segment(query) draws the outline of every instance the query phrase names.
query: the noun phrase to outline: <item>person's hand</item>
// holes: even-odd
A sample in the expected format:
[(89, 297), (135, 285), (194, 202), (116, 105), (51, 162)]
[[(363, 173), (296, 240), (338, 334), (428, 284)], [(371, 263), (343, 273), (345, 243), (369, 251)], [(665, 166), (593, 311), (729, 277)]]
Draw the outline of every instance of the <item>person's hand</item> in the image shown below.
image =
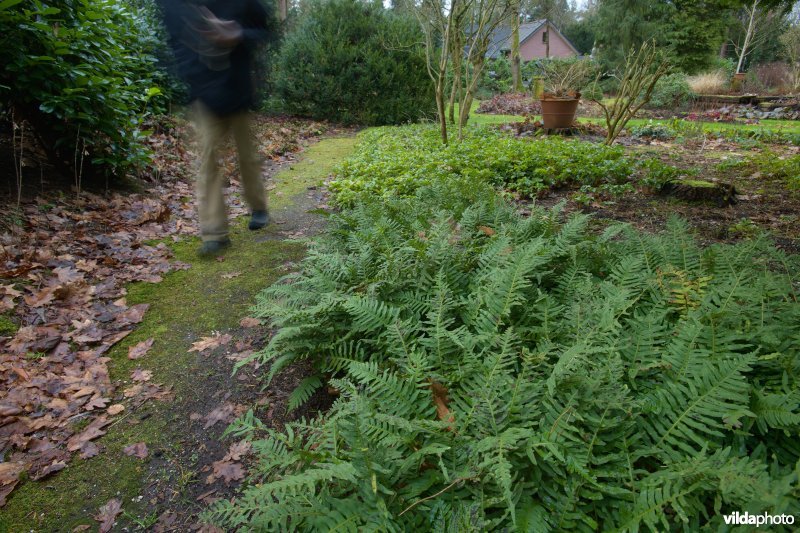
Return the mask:
[(243, 32), (241, 25), (237, 22), (233, 20), (222, 20), (215, 16), (206, 6), (200, 7), (207, 29), (200, 32), (204, 37), (215, 44), (222, 47), (231, 48), (235, 46), (242, 40)]

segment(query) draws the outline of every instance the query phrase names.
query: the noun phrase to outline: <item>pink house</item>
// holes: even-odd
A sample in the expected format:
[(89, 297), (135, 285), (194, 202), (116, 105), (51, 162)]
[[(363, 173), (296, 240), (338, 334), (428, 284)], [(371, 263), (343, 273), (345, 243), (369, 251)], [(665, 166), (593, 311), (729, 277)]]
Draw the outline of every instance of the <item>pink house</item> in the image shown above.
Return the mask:
[[(550, 22), (544, 19), (520, 25), (520, 56), (522, 61), (528, 61), (539, 58), (552, 57), (572, 57), (580, 55), (578, 51), (560, 31)], [(497, 29), (491, 37), (492, 41), (487, 52), (487, 57), (494, 58), (509, 55), (511, 50), (511, 27), (503, 27)]]

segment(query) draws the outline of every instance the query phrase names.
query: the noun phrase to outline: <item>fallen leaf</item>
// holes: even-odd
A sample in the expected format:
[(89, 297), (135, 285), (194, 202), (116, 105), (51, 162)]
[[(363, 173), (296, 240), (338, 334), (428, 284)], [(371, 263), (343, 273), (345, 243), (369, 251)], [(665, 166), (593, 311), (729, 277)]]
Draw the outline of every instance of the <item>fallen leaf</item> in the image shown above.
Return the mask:
[(30, 307), (35, 308), (42, 307), (51, 303), (55, 298), (56, 290), (61, 286), (56, 286), (54, 287), (47, 287), (31, 295), (25, 295), (23, 298), (26, 304)]
[(437, 418), (441, 421), (447, 422), (449, 431), (454, 431), (454, 423), (455, 421), (453, 413), (449, 410), (448, 405), (449, 402), (447, 389), (442, 385), (432, 380), (430, 386), (433, 396), (433, 398), (437, 413)]
[(218, 407), (206, 416), (206, 422), (203, 429), (208, 429), (218, 422), (232, 422), (235, 414), (235, 405), (231, 403), (227, 403), (219, 407)]
[(259, 326), (261, 322), (258, 318), (246, 317), (239, 321), (241, 327), (247, 328), (251, 328)]
[(149, 307), (149, 304), (138, 304), (131, 307), (118, 315), (116, 320), (119, 325), (124, 326), (137, 324), (142, 321), (145, 313)]
[(67, 447), (68, 451), (75, 451), (81, 449), (85, 443), (105, 434), (105, 431), (102, 429), (110, 423), (106, 416), (101, 415), (90, 423), (82, 432), (72, 437), (68, 440)]
[(144, 341), (138, 343), (130, 347), (128, 354), (128, 358), (133, 360), (138, 359), (145, 356), (152, 346), (154, 342), (153, 337)]
[(110, 398), (105, 398), (98, 395), (91, 399), (82, 407), (87, 411), (91, 411), (97, 409), (105, 408), (108, 403), (110, 402)]
[(244, 456), (248, 455), (251, 450), (251, 442), (244, 440), (231, 444), (227, 453), (224, 457), (222, 461), (238, 461)]
[(237, 277), (241, 275), (241, 272), (233, 272), (229, 273), (223, 274), (220, 276), (224, 279), (232, 279)]
[(128, 456), (134, 456), (140, 459), (146, 458), (149, 454), (149, 450), (144, 442), (140, 442), (128, 446), (123, 449), (123, 452)]
[(217, 461), (212, 464), (213, 472), (207, 477), (206, 482), (208, 484), (212, 483), (218, 479), (222, 479), (227, 485), (232, 481), (243, 479), (245, 475), (244, 469), (241, 463), (228, 461)]
[(135, 384), (131, 386), (124, 389), (123, 394), (125, 398), (131, 398), (140, 394), (143, 390), (143, 384)]
[(79, 525), (72, 529), (72, 533), (79, 533), (83, 531), (85, 531), (91, 528), (91, 526), (90, 525), (82, 524), (84, 525)]
[(254, 354), (253, 350), (246, 350), (248, 351), (239, 352), (231, 354), (225, 355), (226, 359), (237, 362), (242, 361), (248, 358)]
[(27, 467), (24, 463), (18, 462), (5, 462), (0, 464), (0, 507), (5, 505), (7, 496), (11, 493), (17, 484), (21, 473), (25, 471)]
[(80, 457), (83, 459), (87, 459), (96, 456), (100, 453), (100, 449), (98, 445), (94, 442), (88, 441), (80, 448)]
[(141, 382), (145, 382), (150, 380), (153, 375), (152, 371), (148, 370), (143, 370), (138, 368), (133, 371), (131, 376), (132, 380)]
[(217, 489), (212, 489), (202, 494), (196, 498), (196, 501), (200, 501), (208, 505), (212, 503), (219, 498), (211, 498), (212, 495), (217, 492)]
[(479, 226), (478, 229), (479, 230), (488, 236), (492, 236), (496, 234), (496, 231), (491, 228), (487, 226)]
[(99, 508), (99, 513), (93, 517), (96, 521), (101, 522), (100, 528), (99, 529), (100, 533), (107, 533), (112, 529), (117, 516), (122, 512), (122, 504), (117, 498), (109, 500), (105, 505)]
[(106, 412), (110, 415), (116, 415), (124, 411), (126, 407), (122, 404), (115, 404), (110, 406), (109, 406)]
[(167, 510), (162, 513), (158, 518), (158, 520), (154, 527), (154, 533), (165, 533), (169, 531), (176, 531), (178, 516), (175, 512)]
[(230, 343), (232, 339), (231, 335), (227, 334), (222, 335), (217, 335), (209, 337), (202, 337), (200, 341), (194, 342), (189, 352), (203, 352), (203, 351), (216, 348), (222, 345)]

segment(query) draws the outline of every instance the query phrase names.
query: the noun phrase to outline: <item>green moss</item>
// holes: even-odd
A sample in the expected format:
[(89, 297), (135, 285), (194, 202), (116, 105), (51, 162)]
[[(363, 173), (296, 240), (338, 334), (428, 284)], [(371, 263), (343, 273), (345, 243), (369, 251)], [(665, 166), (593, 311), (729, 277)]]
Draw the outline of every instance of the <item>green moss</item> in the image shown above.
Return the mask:
[(711, 182), (699, 180), (684, 179), (679, 182), (684, 185), (696, 188), (711, 188), (709, 189), (717, 188), (718, 184)]
[(15, 335), (18, 329), (18, 325), (11, 320), (11, 318), (6, 315), (0, 315), (0, 337), (5, 336), (11, 336)]
[[(151, 452), (158, 451), (167, 457), (178, 456), (181, 450), (180, 437), (171, 429), (178, 413), (175, 406), (207, 391), (195, 391), (193, 376), (205, 371), (195, 354), (190, 354), (191, 343), (212, 332), (234, 328), (252, 305), (255, 294), (285, 273), (284, 262), (298, 262), (306, 252), (303, 244), (279, 240), (280, 226), (272, 225), (263, 231), (253, 232), (246, 229), (246, 217), (233, 224), (231, 236), (234, 245), (224, 254), (224, 261), (198, 258), (199, 238), (191, 238), (178, 243), (166, 242), (172, 247), (176, 259), (192, 265), (190, 269), (167, 274), (161, 284), (137, 283), (128, 286), (127, 304), (148, 303), (150, 307), (143, 321), (134, 332), (109, 352), (111, 381), (126, 382), (134, 368), (141, 367), (153, 371), (152, 382), (173, 385), (175, 402), (149, 401), (136, 410), (127, 411), (118, 417), (106, 435), (96, 441), (105, 451), (90, 460), (73, 459), (66, 469), (45, 481), (22, 483), (14, 492), (0, 515), (0, 531), (69, 531), (81, 524), (97, 525), (90, 517), (111, 498), (120, 498), (126, 514), (120, 519), (122, 523), (134, 524), (149, 517), (145, 510), (148, 502), (138, 501), (148, 471), (147, 462), (125, 456), (122, 448), (136, 442), (145, 442)], [(291, 208), (294, 198), (311, 186), (318, 185), (354, 147), (355, 139), (342, 137), (323, 140), (307, 149), (303, 160), (273, 177), (276, 188), (271, 195), (271, 210), (285, 211)], [(151, 337), (156, 340), (144, 359), (133, 361), (127, 358), (128, 347)], [(239, 275), (229, 279), (222, 276), (231, 272)], [(6, 323), (0, 315), (0, 329)], [(186, 486), (173, 487), (179, 491)]]

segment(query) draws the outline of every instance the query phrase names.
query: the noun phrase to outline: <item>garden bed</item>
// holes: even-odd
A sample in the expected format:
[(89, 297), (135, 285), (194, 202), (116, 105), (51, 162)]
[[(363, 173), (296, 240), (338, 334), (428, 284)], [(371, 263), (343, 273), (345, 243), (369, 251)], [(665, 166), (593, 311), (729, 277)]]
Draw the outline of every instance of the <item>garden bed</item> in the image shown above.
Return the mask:
[[(331, 186), (341, 210), (297, 272), (262, 292), (255, 312), (278, 329), (267, 347), (253, 357), (270, 366), (269, 380), (294, 361), (310, 360), (317, 374), (302, 382), (293, 396), (299, 402), (327, 386), (340, 396), (325, 416), (276, 431), (248, 421), (235, 426), (258, 450), (260, 469), (239, 497), (213, 506), (210, 517), (224, 526), (313, 531), (342, 528), (384, 530), (664, 530), (722, 528), (724, 515), (746, 506), (754, 512), (798, 512), (796, 474), (800, 420), (797, 373), (797, 256), (789, 256), (758, 235), (741, 235), (735, 244), (697, 242), (693, 220), (672, 219), (643, 229), (575, 211), (586, 205), (576, 195), (594, 195), (595, 209), (640, 191), (655, 202), (674, 202), (647, 190), (695, 173), (669, 158), (676, 148), (658, 140), (623, 148), (553, 138), (519, 139), (488, 128), (468, 132), (463, 141), (441, 146), (432, 127), (410, 126), (367, 131), (355, 156), (340, 167)], [(788, 191), (784, 171), (794, 163), (789, 147), (778, 155), (764, 156), (718, 159), (714, 172), (770, 173), (770, 182)], [(700, 158), (711, 152), (690, 138), (680, 147)]]

